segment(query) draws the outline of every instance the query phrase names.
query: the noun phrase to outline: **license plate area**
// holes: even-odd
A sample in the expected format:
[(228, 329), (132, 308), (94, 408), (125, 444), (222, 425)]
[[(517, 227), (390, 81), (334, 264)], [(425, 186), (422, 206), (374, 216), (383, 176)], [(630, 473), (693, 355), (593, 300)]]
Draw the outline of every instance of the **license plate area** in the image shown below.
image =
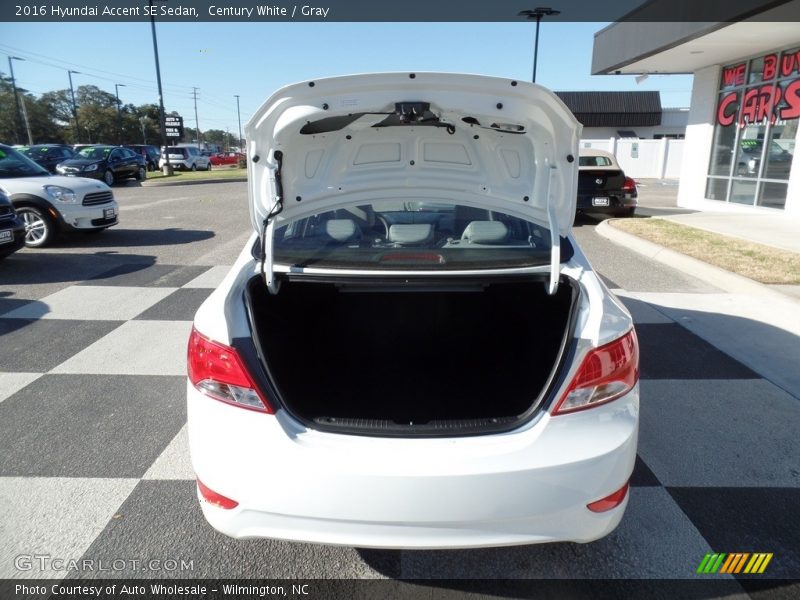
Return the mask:
[(604, 206), (609, 206), (609, 198), (607, 197), (594, 197), (592, 200), (592, 205), (597, 207)]
[(115, 209), (113, 208), (105, 208), (103, 214), (104, 214), (104, 218), (107, 219), (114, 218), (115, 216)]
[(12, 230), (0, 230), (0, 244), (11, 243), (14, 239)]

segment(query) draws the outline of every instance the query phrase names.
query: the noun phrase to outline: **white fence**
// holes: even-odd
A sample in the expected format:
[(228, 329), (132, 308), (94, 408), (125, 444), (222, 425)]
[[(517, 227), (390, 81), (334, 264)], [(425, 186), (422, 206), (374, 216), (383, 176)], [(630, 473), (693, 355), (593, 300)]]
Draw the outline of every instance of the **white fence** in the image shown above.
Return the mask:
[(580, 141), (580, 146), (586, 148), (592, 148), (610, 151), (615, 154), (620, 165), (627, 175), (636, 178), (649, 178), (662, 179), (679, 177), (683, 155), (684, 140), (667, 138), (657, 139), (629, 139), (609, 138), (607, 139), (585, 139)]

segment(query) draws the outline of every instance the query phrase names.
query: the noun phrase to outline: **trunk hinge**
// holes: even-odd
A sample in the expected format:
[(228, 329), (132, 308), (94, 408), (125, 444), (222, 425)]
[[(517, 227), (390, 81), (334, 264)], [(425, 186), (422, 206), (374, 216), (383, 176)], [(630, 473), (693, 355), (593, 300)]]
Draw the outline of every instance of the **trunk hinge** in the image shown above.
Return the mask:
[(547, 294), (554, 295), (557, 291), (560, 272), (561, 255), (560, 250), (560, 246), (559, 225), (555, 207), (550, 197), (552, 177), (556, 168), (554, 165), (550, 165), (548, 172), (547, 190), (546, 197), (548, 222), (551, 235), (550, 278), (547, 287)]
[(267, 166), (273, 173), (275, 195), (272, 207), (262, 222), (261, 237), (261, 250), (260, 254), (261, 266), (261, 274), (267, 288), (271, 294), (276, 295), (280, 287), (280, 282), (276, 280), (274, 273), (273, 237), (274, 219), (282, 210), (283, 206), (282, 170), (283, 152), (279, 150), (273, 153), (274, 163)]

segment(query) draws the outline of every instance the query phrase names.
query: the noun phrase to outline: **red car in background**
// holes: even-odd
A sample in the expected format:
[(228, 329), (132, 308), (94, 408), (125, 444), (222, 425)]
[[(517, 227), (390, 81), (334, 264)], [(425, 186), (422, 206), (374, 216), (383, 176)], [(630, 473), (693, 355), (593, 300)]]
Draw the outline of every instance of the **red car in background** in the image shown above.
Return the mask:
[(243, 153), (235, 152), (226, 152), (224, 153), (218, 153), (211, 155), (210, 160), (212, 165), (216, 166), (227, 165), (237, 165), (246, 158)]

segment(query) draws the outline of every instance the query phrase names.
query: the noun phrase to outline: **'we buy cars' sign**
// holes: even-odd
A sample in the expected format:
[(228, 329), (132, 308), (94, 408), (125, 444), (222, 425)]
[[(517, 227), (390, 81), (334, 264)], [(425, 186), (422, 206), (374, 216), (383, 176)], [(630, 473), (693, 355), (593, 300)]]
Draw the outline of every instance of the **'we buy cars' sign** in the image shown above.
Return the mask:
[(180, 116), (165, 116), (165, 130), (167, 138), (177, 138), (179, 139), (183, 137), (184, 130), (183, 125), (183, 118)]
[(757, 60), (752, 61), (751, 65), (760, 63), (760, 68), (752, 68), (747, 78), (747, 62), (725, 67), (722, 72), (721, 89), (741, 86), (745, 89), (733, 91), (723, 95), (719, 102), (716, 115), (717, 123), (724, 127), (737, 123), (741, 127), (751, 124), (800, 118), (800, 78), (786, 79), (790, 77), (800, 75), (800, 50), (785, 52), (780, 56), (775, 53), (766, 55)]

